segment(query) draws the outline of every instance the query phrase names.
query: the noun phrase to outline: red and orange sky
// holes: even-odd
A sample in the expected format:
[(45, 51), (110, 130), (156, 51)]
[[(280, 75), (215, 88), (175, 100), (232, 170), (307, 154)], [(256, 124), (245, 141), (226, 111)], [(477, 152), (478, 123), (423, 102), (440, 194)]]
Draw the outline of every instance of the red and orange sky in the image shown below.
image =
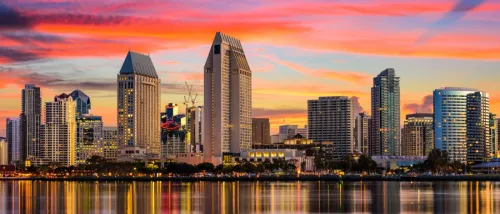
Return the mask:
[[(500, 1), (488, 0), (354, 0), (344, 1), (322, 0), (298, 0), (278, 1), (256, 0), (243, 1), (193, 0), (107, 1), (22, 0), (16, 1), (1, 1), (0, 7), (0, 120), (20, 114), (21, 90), (25, 83), (34, 83), (42, 87), (43, 101), (49, 101), (55, 94), (68, 93), (78, 88), (91, 97), (93, 114), (102, 115), (106, 126), (116, 126), (116, 76), (128, 50), (150, 54), (162, 81), (162, 105), (172, 102), (183, 104), (184, 80), (194, 85), (200, 106), (203, 102), (203, 66), (216, 30), (241, 39), (253, 74), (253, 117), (270, 117), (274, 134), (281, 124), (306, 124), (306, 100), (324, 96), (354, 96), (364, 111), (370, 111), (370, 90), (372, 78), (385, 68), (393, 67), (401, 78), (402, 119), (406, 113), (432, 111), (432, 100), (429, 96), (435, 88), (447, 86), (473, 87), (490, 93), (492, 111), (500, 115), (500, 87), (497, 82), (500, 76)], [(5, 135), (5, 122), (0, 122), (0, 136)]]

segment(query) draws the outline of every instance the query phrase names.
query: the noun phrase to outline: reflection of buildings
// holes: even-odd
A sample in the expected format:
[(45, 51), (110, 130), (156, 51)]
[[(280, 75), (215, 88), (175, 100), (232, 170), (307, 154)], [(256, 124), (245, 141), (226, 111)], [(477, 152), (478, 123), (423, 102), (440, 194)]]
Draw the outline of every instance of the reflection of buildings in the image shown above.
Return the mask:
[(434, 147), (433, 126), (433, 113), (418, 113), (416, 114), (411, 114), (407, 115), (404, 123), (404, 127), (401, 132), (402, 136), (402, 142), (401, 151), (403, 156), (427, 156), (431, 151)]
[(54, 101), (45, 103), (45, 122), (43, 134), (43, 143), (40, 149), (41, 153), (41, 162), (39, 163), (35, 162), (34, 164), (43, 164), (58, 163), (65, 166), (75, 165), (75, 150), (76, 128), (76, 121), (75, 108), (76, 104), (70, 96), (64, 93), (58, 96), (55, 96)]
[(371, 121), (369, 154), (372, 156), (389, 155), (400, 155), (400, 80), (395, 74), (395, 69), (390, 68), (381, 72), (378, 76), (373, 79), (373, 86), (371, 92), (371, 99), (372, 109)]
[(8, 162), (10, 163), (14, 163), (21, 160), (21, 126), (19, 118), (7, 118), (6, 123), (6, 137), (8, 148)]
[(270, 127), (269, 118), (252, 118), (252, 141), (253, 141), (252, 145), (257, 144), (271, 144)]
[(156, 158), (160, 153), (160, 121), (158, 117), (160, 114), (160, 79), (159, 79), (152, 61), (149, 55), (145, 55), (129, 51), (117, 77), (118, 86), (117, 91), (118, 100), (117, 105), (117, 117), (119, 141), (119, 156), (125, 159), (130, 158), (140, 158), (151, 157)]
[(309, 138), (315, 142), (332, 142), (334, 149), (332, 153), (332, 158), (336, 160), (340, 160), (354, 151), (354, 136), (353, 132), (354, 126), (354, 115), (353, 111), (354, 109), (352, 99), (348, 97), (338, 96), (331, 97), (321, 97), (317, 100), (308, 100), (308, 120)]
[(239, 40), (223, 33), (217, 31), (204, 67), (204, 108), (203, 125), (204, 135), (203, 140), (205, 157), (206, 161), (216, 163), (220, 162), (224, 152), (238, 153), (245, 151), (251, 148), (252, 142), (252, 123), (251, 119), (252, 109), (252, 72), (249, 66), (242, 46)]
[(93, 156), (103, 156), (103, 124), (101, 116), (88, 115), (84, 114), (76, 117), (76, 164), (85, 164), (86, 160)]
[(103, 130), (102, 145), (102, 149), (103, 157), (107, 159), (114, 160), (118, 159), (118, 131), (117, 127), (104, 127)]

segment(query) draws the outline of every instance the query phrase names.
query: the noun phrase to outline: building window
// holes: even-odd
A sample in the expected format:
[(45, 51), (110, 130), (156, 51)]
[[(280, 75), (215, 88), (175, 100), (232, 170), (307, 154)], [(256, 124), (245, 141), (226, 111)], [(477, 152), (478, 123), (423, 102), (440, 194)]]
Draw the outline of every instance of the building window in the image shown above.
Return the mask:
[(220, 51), (220, 45), (214, 45), (214, 54), (220, 54), (221, 49)]

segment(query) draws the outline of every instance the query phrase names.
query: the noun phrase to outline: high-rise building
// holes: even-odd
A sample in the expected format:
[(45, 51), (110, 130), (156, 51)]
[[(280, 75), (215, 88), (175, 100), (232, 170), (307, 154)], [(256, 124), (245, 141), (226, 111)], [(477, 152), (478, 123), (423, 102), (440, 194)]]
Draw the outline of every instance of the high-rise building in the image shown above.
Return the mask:
[(185, 115), (179, 114), (175, 109), (177, 108), (177, 104), (169, 103), (165, 108), (165, 112), (161, 113), (160, 117), (161, 119), (161, 156), (164, 158), (175, 158), (184, 155), (190, 151), (190, 143), (187, 138), (186, 121)]
[[(482, 97), (487, 94), (474, 89), (466, 88), (446, 87), (441, 89), (436, 89), (433, 94), (434, 98), (434, 126), (435, 148), (447, 151), (451, 160), (465, 163), (468, 159), (468, 135), (472, 136), (470, 143), (474, 144), (476, 143), (471, 141), (482, 136), (475, 136), (483, 128), (479, 127), (474, 127), (474, 119), (478, 122), (483, 120), (482, 109), (475, 110), (474, 108), (485, 104), (485, 99), (473, 95), (477, 92), (480, 92)], [(475, 145), (472, 145), (470, 151), (475, 151)], [(485, 144), (487, 142), (481, 142)]]
[(24, 89), (22, 91), (22, 100), (21, 105), (22, 109), (20, 117), (21, 130), (21, 134), (20, 159), (24, 161), (25, 160), (36, 160), (40, 155), (40, 139), (41, 113), (42, 109), (41, 104), (41, 97), (40, 88), (35, 86), (34, 84), (26, 84)]
[(76, 135), (76, 102), (74, 102), (71, 96), (64, 93), (58, 96), (55, 96), (54, 101), (45, 103), (45, 122), (43, 134), (43, 143), (40, 147), (40, 162), (34, 162), (35, 165), (57, 163), (66, 166), (76, 165), (75, 145)]
[(190, 137), (189, 137), (193, 151), (199, 153), (203, 151), (202, 136), (202, 123), (203, 109), (202, 105), (197, 107), (192, 107), (188, 108), (188, 112), (187, 115), (189, 115), (187, 124), (188, 126), (187, 127)]
[(355, 121), (355, 149), (359, 151), (363, 154), (368, 155), (369, 153), (368, 149), (369, 147), (369, 131), (370, 121), (371, 117), (365, 113), (359, 113), (356, 118)]
[(321, 143), (326, 142), (330, 142), (333, 144), (334, 150), (331, 157), (335, 160), (340, 160), (354, 151), (354, 108), (352, 98), (341, 96), (333, 96), (331, 97), (321, 97), (317, 100), (308, 100), (308, 120), (309, 138), (315, 142)]
[(224, 153), (239, 153), (251, 149), (252, 141), (252, 72), (249, 66), (242, 46), (239, 40), (217, 31), (210, 49), (204, 69), (204, 135), (203, 140), (205, 161), (220, 162)]
[(404, 122), (404, 126), (401, 132), (402, 132), (401, 155), (404, 156), (428, 156), (434, 147), (433, 113), (417, 113), (415, 114), (410, 114), (406, 116), (406, 120)]
[(9, 164), (8, 159), (8, 146), (7, 139), (2, 137), (0, 137), (0, 165), (7, 165)]
[(90, 114), (91, 106), (90, 98), (83, 92), (79, 90), (75, 90), (69, 94), (76, 103), (76, 115)]
[(76, 164), (85, 164), (87, 160), (93, 156), (99, 156), (103, 157), (103, 124), (101, 116), (97, 116), (86, 114), (76, 116)]
[(371, 156), (396, 156), (400, 155), (400, 78), (395, 75), (395, 69), (389, 68), (380, 73), (378, 76), (373, 79), (373, 86), (371, 90), (371, 109), (372, 113), (371, 118), (370, 141), (369, 152)]
[(496, 158), (499, 153), (499, 149), (498, 145), (499, 141), (498, 136), (498, 126), (496, 118), (496, 114), (490, 113), (490, 118), (489, 122), (491, 141), (491, 147), (490, 151), (491, 153), (491, 157), (492, 157)]
[(18, 118), (7, 118), (6, 123), (6, 137), (8, 148), (8, 163), (14, 163), (21, 160), (21, 128), (20, 119)]
[(476, 163), (484, 162), (489, 160), (491, 156), (491, 143), (490, 122), (489, 99), (489, 94), (482, 92), (475, 92), (467, 94), (466, 99), (467, 104), (466, 117), (466, 121), (467, 157), (467, 162), (471, 164)]
[(103, 138), (102, 142), (103, 148), (102, 146), (103, 152), (103, 156), (105, 159), (112, 160), (116, 160), (118, 157), (118, 131), (117, 127), (104, 127), (103, 130)]
[(152, 61), (149, 56), (129, 51), (117, 77), (118, 84), (117, 93), (118, 97), (117, 108), (119, 144), (119, 156), (125, 158), (144, 158), (146, 157), (159, 158), (161, 148), (160, 137), (160, 79), (159, 79)]
[(258, 144), (271, 144), (270, 127), (270, 125), (269, 118), (252, 118), (252, 137), (253, 145)]
[(279, 126), (279, 131), (280, 139), (290, 139), (296, 135), (298, 131), (298, 125), (283, 125)]
[(297, 129), (296, 133), (301, 135), (303, 138), (308, 139), (309, 134), (308, 133), (308, 128), (306, 124), (304, 127), (305, 128), (297, 128)]

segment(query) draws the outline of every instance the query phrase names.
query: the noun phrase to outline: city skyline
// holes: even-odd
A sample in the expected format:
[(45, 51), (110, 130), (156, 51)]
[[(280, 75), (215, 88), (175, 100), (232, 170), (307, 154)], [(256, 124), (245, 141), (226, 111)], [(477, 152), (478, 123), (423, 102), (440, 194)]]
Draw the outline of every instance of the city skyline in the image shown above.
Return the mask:
[[(493, 28), (500, 6), (494, 1), (483, 1), (460, 12), (460, 2), (435, 1), (430, 5), (425, 2), (409, 1), (405, 4), (389, 1), (374, 3), (358, 1), (354, 2), (312, 2), (296, 1), (285, 3), (272, 14), (265, 12), (279, 6), (271, 2), (261, 2), (261, 7), (238, 3), (243, 9), (228, 11), (189, 8), (196, 2), (158, 3), (175, 5), (170, 17), (144, 13), (155, 8), (170, 8), (148, 3), (132, 11), (133, 6), (124, 4), (110, 9), (102, 2), (77, 2), (62, 4), (33, 1), (0, 4), (10, 17), (18, 17), (19, 22), (0, 26), (2, 30), (0, 44), (4, 50), (0, 56), (0, 95), (3, 100), (0, 112), (0, 120), (17, 117), (20, 113), (19, 91), (27, 82), (41, 87), (43, 104), (59, 93), (80, 89), (92, 98), (92, 114), (102, 115), (105, 126), (116, 126), (116, 73), (123, 61), (123, 54), (130, 49), (142, 53), (150, 53), (162, 81), (162, 107), (169, 102), (181, 103), (185, 92), (182, 82), (188, 81), (200, 96), (199, 103), (203, 103), (203, 78), (202, 67), (214, 32), (222, 31), (243, 41), (247, 57), (253, 72), (253, 117), (269, 117), (271, 125), (271, 134), (277, 133), (278, 125), (289, 124), (306, 125), (307, 100), (323, 96), (355, 96), (365, 112), (370, 112), (370, 81), (381, 70), (393, 67), (401, 79), (401, 118), (410, 113), (432, 111), (432, 90), (448, 86), (472, 87), (490, 93), (490, 111), (500, 113), (500, 91), (492, 79), (499, 79), (500, 42), (494, 35), (499, 31)], [(179, 26), (177, 21), (189, 18), (196, 17), (184, 26)], [(0, 123), (0, 136), (5, 136), (5, 123)], [(93, 9), (101, 9), (101, 14), (88, 14)], [(89, 22), (78, 21), (79, 16), (88, 18)], [(300, 38), (311, 38), (306, 46)], [(389, 11), (382, 9), (390, 6), (398, 10)], [(70, 11), (74, 16), (62, 13), (58, 10)], [(297, 9), (317, 8), (315, 12)], [(235, 21), (237, 17), (246, 17), (241, 21)], [(197, 19), (204, 19), (205, 26)], [(220, 20), (232, 20), (228, 24)]]

